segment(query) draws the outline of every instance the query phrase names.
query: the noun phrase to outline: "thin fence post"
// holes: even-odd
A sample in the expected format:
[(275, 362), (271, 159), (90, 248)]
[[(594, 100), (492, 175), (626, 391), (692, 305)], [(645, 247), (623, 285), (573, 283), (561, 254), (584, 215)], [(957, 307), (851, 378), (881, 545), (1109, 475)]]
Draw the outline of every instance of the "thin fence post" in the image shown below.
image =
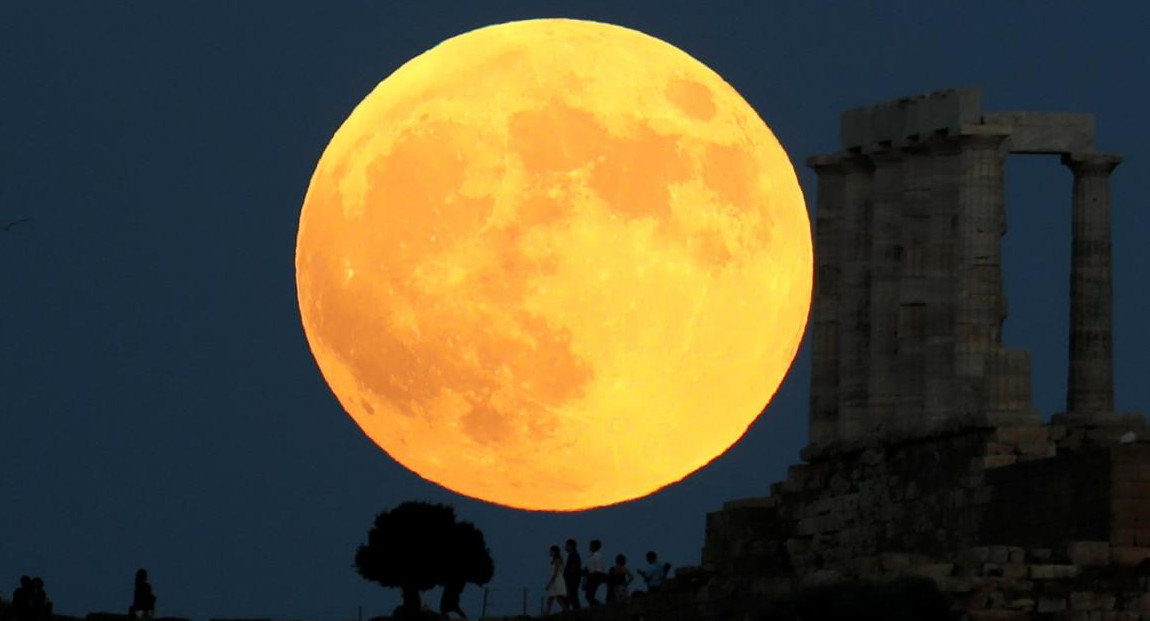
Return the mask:
[(483, 592), (481, 608), (480, 619), (486, 618), (486, 614), (488, 601), (488, 588), (484, 586)]
[(522, 612), (523, 616), (527, 616), (527, 601), (528, 595), (527, 591), (528, 591), (527, 587), (523, 587), (522, 596), (522, 608), (523, 608)]

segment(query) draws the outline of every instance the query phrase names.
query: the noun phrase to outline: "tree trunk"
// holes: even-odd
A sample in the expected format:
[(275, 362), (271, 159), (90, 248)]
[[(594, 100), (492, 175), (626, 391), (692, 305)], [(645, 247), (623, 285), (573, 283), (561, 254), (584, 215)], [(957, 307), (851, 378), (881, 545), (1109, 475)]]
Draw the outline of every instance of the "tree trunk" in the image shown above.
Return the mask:
[(402, 592), (403, 598), (402, 611), (407, 618), (414, 619), (418, 619), (421, 613), (422, 604), (419, 589), (412, 587), (403, 587)]

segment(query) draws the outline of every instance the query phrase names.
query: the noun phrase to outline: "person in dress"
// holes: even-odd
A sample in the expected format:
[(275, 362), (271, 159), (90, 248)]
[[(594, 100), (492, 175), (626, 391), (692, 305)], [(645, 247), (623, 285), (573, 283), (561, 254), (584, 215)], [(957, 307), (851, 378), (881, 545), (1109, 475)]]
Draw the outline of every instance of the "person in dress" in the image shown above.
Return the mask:
[(546, 597), (543, 612), (543, 617), (550, 614), (553, 603), (557, 601), (563, 612), (567, 610), (566, 589), (563, 573), (563, 560), (558, 546), (553, 544), (550, 548), (550, 577), (545, 588)]

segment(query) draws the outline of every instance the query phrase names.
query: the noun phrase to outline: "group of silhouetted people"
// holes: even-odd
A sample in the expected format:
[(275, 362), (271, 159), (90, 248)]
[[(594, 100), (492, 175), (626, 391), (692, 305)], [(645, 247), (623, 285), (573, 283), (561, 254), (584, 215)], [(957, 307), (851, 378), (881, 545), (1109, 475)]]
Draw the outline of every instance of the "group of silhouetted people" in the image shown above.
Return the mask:
[[(13, 621), (49, 621), (53, 614), (53, 605), (44, 588), (43, 579), (25, 575), (20, 578), (20, 586), (16, 588), (6, 612), (1, 618)], [(156, 599), (148, 582), (146, 569), (139, 569), (136, 573), (133, 600), (129, 610), (129, 615), (132, 619), (151, 620), (154, 616)]]
[[(627, 565), (627, 557), (622, 554), (616, 555), (614, 566), (606, 567), (601, 553), (602, 545), (601, 540), (592, 540), (589, 545), (589, 559), (584, 567), (575, 539), (568, 539), (565, 544), (566, 560), (557, 545), (550, 546), (550, 577), (545, 587), (544, 616), (549, 615), (554, 604), (558, 604), (562, 611), (581, 609), (579, 593), (581, 587), (588, 607), (602, 605), (598, 598), (599, 586), (607, 586), (604, 597), (606, 603), (620, 602), (628, 599), (634, 575)], [(647, 593), (660, 590), (670, 570), (670, 563), (659, 564), (657, 554), (649, 550), (646, 554), (647, 566), (636, 571), (645, 582)]]
[(20, 585), (13, 593), (9, 611), (9, 618), (18, 621), (42, 621), (51, 619), (53, 606), (44, 588), (44, 583), (41, 578), (24, 575), (20, 579)]

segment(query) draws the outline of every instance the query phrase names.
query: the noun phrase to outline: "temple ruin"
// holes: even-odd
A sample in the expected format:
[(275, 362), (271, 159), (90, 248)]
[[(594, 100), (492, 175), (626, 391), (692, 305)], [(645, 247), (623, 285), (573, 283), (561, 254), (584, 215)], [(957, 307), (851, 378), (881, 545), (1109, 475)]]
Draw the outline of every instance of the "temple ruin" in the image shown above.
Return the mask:
[(1110, 174), (1122, 159), (1119, 155), (1094, 151), (1094, 118), (1089, 114), (1022, 112), (983, 113), (978, 89), (968, 88), (937, 92), (848, 111), (841, 116), (842, 151), (807, 160), (819, 177), (815, 226), (816, 284), (810, 328), (813, 358), (810, 417), (811, 449), (825, 449), (866, 439), (876, 441), (898, 435), (917, 435), (978, 420), (1037, 422), (1030, 400), (1029, 352), (1002, 347), (1002, 324), (1008, 312), (1001, 274), (1001, 238), (1005, 231), (1004, 167), (1009, 154), (1058, 154), (1074, 176), (1070, 354), (1065, 419), (1084, 423), (1113, 418)]
[[(815, 228), (816, 285), (809, 328), (812, 357), (809, 442), (783, 481), (772, 484), (767, 496), (730, 501), (709, 515), (701, 568), (679, 572), (661, 595), (636, 602), (618, 618), (679, 619), (751, 619), (765, 603), (812, 581), (878, 579), (910, 574), (930, 577), (949, 595), (963, 618), (975, 621), (1147, 621), (1150, 617), (1150, 433), (1142, 414), (1115, 412), (1113, 392), (1110, 175), (1122, 158), (1094, 149), (1094, 120), (1091, 114), (983, 111), (978, 89), (960, 87), (846, 111), (841, 118), (841, 150), (807, 160), (818, 176)], [(1032, 405), (1029, 352), (1002, 346), (1002, 327), (1008, 308), (1002, 280), (1001, 239), (1005, 232), (1004, 164), (1011, 154), (1058, 154), (1073, 177), (1070, 343), (1066, 406), (1046, 424)]]

